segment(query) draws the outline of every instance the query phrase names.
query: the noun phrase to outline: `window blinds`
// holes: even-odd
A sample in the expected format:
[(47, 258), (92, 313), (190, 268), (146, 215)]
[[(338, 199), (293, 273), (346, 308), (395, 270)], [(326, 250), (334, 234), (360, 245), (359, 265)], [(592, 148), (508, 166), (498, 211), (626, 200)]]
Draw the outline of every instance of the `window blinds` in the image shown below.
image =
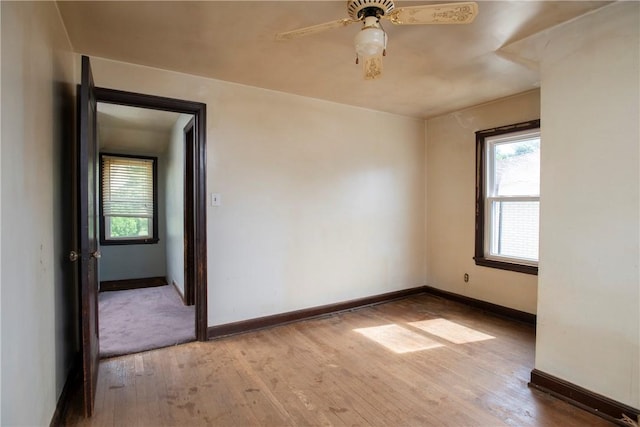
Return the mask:
[(153, 159), (134, 158), (102, 155), (102, 187), (103, 215), (108, 216), (133, 217), (142, 218), (153, 218)]

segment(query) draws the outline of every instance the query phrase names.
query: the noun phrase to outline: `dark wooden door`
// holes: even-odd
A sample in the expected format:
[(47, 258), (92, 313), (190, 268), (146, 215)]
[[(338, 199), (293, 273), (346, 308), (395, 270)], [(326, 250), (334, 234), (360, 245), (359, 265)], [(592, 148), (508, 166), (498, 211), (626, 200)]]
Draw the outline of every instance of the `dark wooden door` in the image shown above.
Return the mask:
[(97, 261), (100, 256), (97, 237), (97, 158), (96, 113), (97, 105), (89, 58), (83, 55), (78, 109), (79, 115), (79, 129), (77, 163), (78, 191), (78, 212), (79, 264), (81, 316), (84, 408), (86, 417), (92, 416), (96, 390), (99, 358), (98, 321), (98, 305), (97, 296), (98, 290)]
[(194, 126), (194, 119), (191, 119), (188, 124), (184, 127), (185, 163), (184, 186), (184, 288), (184, 301), (186, 305), (193, 305), (195, 302), (195, 285), (196, 275), (194, 259), (195, 251), (194, 212), (193, 202), (195, 195), (195, 178), (194, 163), (195, 149)]

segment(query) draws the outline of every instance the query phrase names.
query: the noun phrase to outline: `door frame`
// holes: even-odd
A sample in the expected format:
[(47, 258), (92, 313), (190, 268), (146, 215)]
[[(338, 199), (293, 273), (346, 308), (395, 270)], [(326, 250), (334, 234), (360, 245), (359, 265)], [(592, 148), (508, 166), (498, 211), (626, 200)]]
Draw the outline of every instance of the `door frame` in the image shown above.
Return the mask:
[[(207, 255), (206, 230), (206, 104), (197, 102), (157, 96), (97, 87), (95, 93), (97, 102), (190, 114), (194, 115), (194, 154), (193, 159), (194, 183), (194, 190), (193, 195), (185, 195), (185, 206), (189, 204), (194, 214), (192, 236), (196, 240), (185, 246), (194, 248), (191, 268), (195, 275), (194, 291), (195, 301), (195, 333), (197, 341), (207, 341), (208, 316), (207, 311)], [(185, 239), (189, 238), (185, 234)]]

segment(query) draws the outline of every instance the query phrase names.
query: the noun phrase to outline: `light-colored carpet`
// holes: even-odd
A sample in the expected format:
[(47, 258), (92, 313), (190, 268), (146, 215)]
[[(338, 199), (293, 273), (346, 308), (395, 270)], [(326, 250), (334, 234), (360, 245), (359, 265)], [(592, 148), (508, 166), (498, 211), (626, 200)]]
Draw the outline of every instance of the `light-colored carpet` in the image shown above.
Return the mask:
[(156, 287), (119, 291), (99, 292), (99, 334), (100, 354), (102, 358), (134, 353), (178, 344), (195, 340), (195, 306), (184, 306), (176, 290), (170, 285)]

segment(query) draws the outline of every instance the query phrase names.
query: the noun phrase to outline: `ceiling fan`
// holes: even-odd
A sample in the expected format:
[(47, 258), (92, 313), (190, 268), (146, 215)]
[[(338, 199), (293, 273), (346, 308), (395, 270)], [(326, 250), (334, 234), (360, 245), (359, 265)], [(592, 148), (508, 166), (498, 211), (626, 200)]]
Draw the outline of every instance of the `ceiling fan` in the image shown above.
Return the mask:
[(433, 4), (395, 8), (394, 0), (347, 0), (347, 8), (349, 17), (329, 22), (280, 33), (276, 35), (276, 40), (288, 40), (309, 35), (359, 22), (364, 24), (355, 38), (356, 63), (362, 61), (364, 78), (368, 80), (380, 77), (382, 73), (382, 57), (386, 55), (387, 36), (380, 23), (381, 19), (385, 19), (396, 25), (437, 24), (467, 24), (473, 21), (478, 12), (477, 2), (464, 2), (441, 4)]

